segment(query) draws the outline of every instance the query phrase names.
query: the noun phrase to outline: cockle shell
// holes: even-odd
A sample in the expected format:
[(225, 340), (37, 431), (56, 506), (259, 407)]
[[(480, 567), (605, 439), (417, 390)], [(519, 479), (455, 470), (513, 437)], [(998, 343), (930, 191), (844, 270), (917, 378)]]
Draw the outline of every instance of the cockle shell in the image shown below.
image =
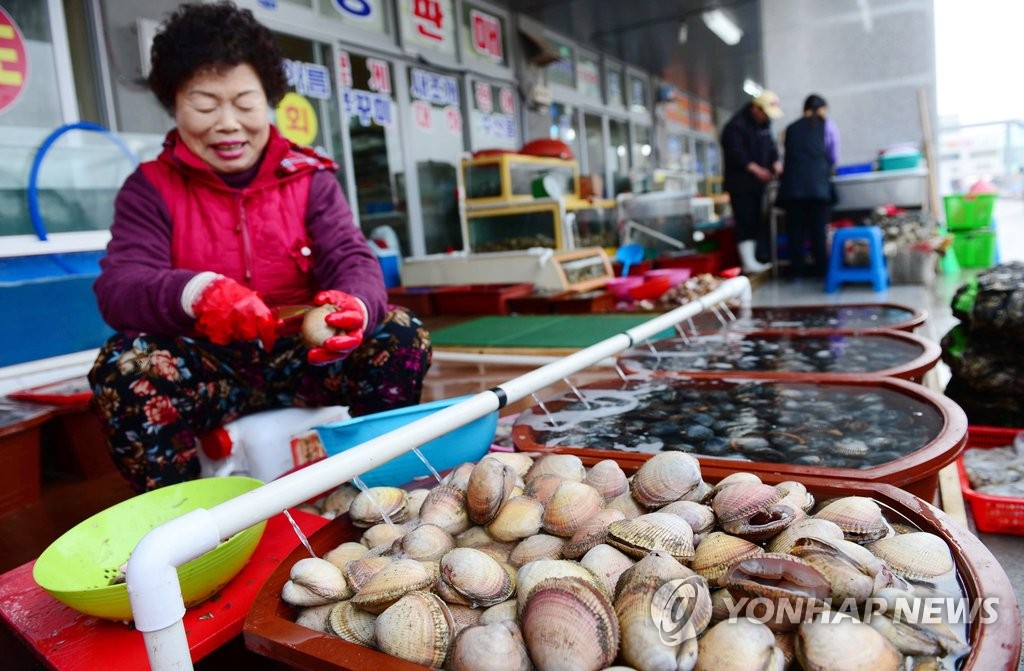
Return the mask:
[(446, 602), (453, 621), (453, 635), (457, 635), (464, 628), (478, 624), (483, 610), (466, 605), (455, 603)]
[(498, 540), (503, 541), (515, 541), (532, 536), (541, 529), (544, 512), (544, 506), (538, 501), (528, 496), (516, 496), (505, 502), (487, 528), (488, 533)]
[(542, 559), (561, 559), (563, 546), (567, 543), (565, 539), (547, 534), (537, 534), (523, 539), (512, 551), (509, 556), (509, 563), (517, 569), (530, 562)]
[(471, 473), (466, 490), (466, 505), (470, 519), (477, 524), (485, 525), (493, 519), (502, 505), (510, 496), (518, 477), (513, 468), (495, 459), (484, 459), (477, 463)]
[(610, 665), (616, 657), (619, 644), (619, 628), (613, 607), (604, 591), (592, 581), (574, 577), (545, 579), (533, 586), (527, 595), (521, 618), (521, 628), (531, 658), (538, 668), (553, 671), (596, 671)]
[(360, 542), (348, 541), (341, 544), (323, 555), (323, 559), (331, 562), (340, 569), (344, 570), (345, 566), (351, 561), (362, 558), (368, 552), (368, 548)]
[(509, 599), (515, 589), (514, 580), (498, 561), (480, 550), (472, 548), (456, 548), (443, 555), (440, 564), (440, 579), (469, 602), (474, 607), (488, 607)]
[(320, 632), (327, 633), (331, 633), (328, 629), (328, 618), (331, 610), (337, 604), (332, 602), (327, 604), (302, 608), (296, 617), (295, 624)]
[(517, 622), (517, 603), (515, 599), (511, 599), (483, 610), (479, 623), (482, 624), (490, 624), (506, 620)]
[(606, 502), (605, 508), (618, 510), (624, 514), (625, 519), (633, 519), (642, 515), (648, 511), (635, 500), (630, 492), (626, 492)]
[(930, 580), (951, 574), (955, 568), (953, 557), (943, 538), (928, 532), (913, 532), (880, 539), (865, 546), (875, 555), (885, 561), (894, 573), (904, 578), (912, 580)]
[(328, 632), (347, 641), (367, 647), (374, 647), (375, 641), (374, 626), (377, 616), (358, 608), (350, 601), (343, 601), (333, 605), (328, 617)]
[(378, 614), (405, 595), (413, 591), (429, 589), (436, 579), (434, 572), (428, 569), (426, 565), (418, 561), (410, 559), (395, 559), (372, 576), (352, 598), (353, 604), (369, 612)]
[(800, 538), (808, 537), (840, 540), (844, 539), (843, 531), (834, 522), (813, 517), (805, 517), (795, 521), (780, 532), (768, 543), (768, 552), (786, 554), (790, 553), (794, 543)]
[(579, 457), (574, 455), (548, 454), (536, 460), (524, 477), (524, 481), (528, 485), (536, 478), (543, 475), (555, 475), (564, 479), (581, 482), (586, 478), (586, 469)]
[(446, 476), (442, 480), (440, 484), (457, 488), (465, 491), (468, 486), (469, 478), (476, 465), (474, 462), (466, 462), (456, 467)]
[(339, 310), (338, 306), (331, 304), (326, 304), (315, 307), (306, 312), (303, 318), (300, 332), (303, 343), (309, 349), (321, 347), (327, 339), (338, 334), (338, 329), (326, 323), (326, 316)]
[(385, 567), (391, 564), (393, 559), (389, 557), (375, 556), (371, 556), (367, 555), (359, 559), (350, 561), (343, 569), (343, 573), (351, 588), (355, 592), (360, 591), (367, 581), (375, 574)]
[(432, 524), (441, 528), (450, 534), (456, 535), (469, 528), (470, 522), (465, 504), (466, 500), (466, 494), (465, 490), (452, 485), (440, 485), (433, 488), (424, 499), (420, 509), (420, 522), (424, 524)]
[(715, 585), (718, 580), (732, 564), (739, 560), (758, 555), (764, 554), (764, 550), (759, 546), (747, 540), (721, 532), (712, 532), (696, 547), (695, 554), (690, 564), (690, 568)]
[(751, 669), (762, 671), (783, 671), (786, 667), (784, 653), (776, 644), (775, 636), (770, 628), (760, 622), (747, 618), (736, 618), (719, 622), (706, 632), (700, 641), (700, 651), (695, 671), (747, 671)]
[(788, 505), (797, 510), (808, 511), (814, 506), (815, 500), (814, 496), (809, 493), (803, 483), (796, 481), (783, 481), (774, 486), (783, 494), (778, 504)]
[[(560, 579), (574, 577), (590, 581), (599, 589), (604, 590), (603, 582), (593, 573), (578, 562), (567, 560), (539, 560), (524, 565), (517, 570), (516, 581), (516, 597), (520, 615), (526, 603), (526, 598), (535, 585), (549, 578)], [(610, 598), (611, 594), (606, 594)]]
[(631, 478), (630, 489), (634, 498), (640, 505), (650, 509), (655, 509), (682, 498), (702, 481), (699, 462), (689, 454), (676, 451), (658, 453), (645, 462)]
[(418, 520), (419, 516), (419, 512), (423, 502), (431, 489), (425, 488), (417, 488), (409, 491), (407, 497), (408, 520)]
[(589, 469), (584, 482), (595, 488), (607, 501), (628, 491), (629, 487), (628, 479), (617, 462), (610, 459), (606, 459), (599, 462)]
[(547, 532), (558, 536), (571, 537), (581, 525), (604, 505), (604, 500), (600, 493), (592, 487), (578, 481), (566, 480), (559, 485), (551, 499), (546, 505), (542, 519), (543, 527)]
[(537, 477), (527, 483), (523, 495), (527, 496), (538, 501), (543, 505), (546, 506), (553, 496), (559, 485), (567, 479), (560, 476), (551, 474), (545, 474)]
[(878, 590), (890, 584), (892, 575), (881, 560), (865, 547), (845, 540), (809, 538), (802, 538), (797, 540), (790, 553), (805, 560), (819, 571), (831, 583), (831, 598), (837, 602), (852, 599), (857, 602), (863, 602)]
[(875, 501), (867, 497), (855, 496), (848, 496), (831, 501), (815, 513), (814, 518), (829, 520), (833, 522), (842, 529), (846, 540), (862, 543), (873, 541), (893, 534), (893, 531), (886, 520), (881, 509)]
[(391, 546), (399, 539), (406, 534), (404, 526), (393, 524), (380, 523), (369, 527), (363, 534), (360, 541), (368, 548), (374, 548), (383, 545)]
[(784, 494), (771, 485), (749, 482), (740, 482), (720, 490), (715, 496), (712, 502), (712, 507), (723, 530), (730, 534), (752, 540), (763, 540), (776, 534), (796, 519), (796, 509), (785, 505), (778, 505)]
[(900, 667), (901, 655), (883, 636), (868, 625), (847, 617), (818, 618), (800, 625), (796, 638), (796, 656), (802, 668), (811, 671), (846, 669), (853, 671), (897, 671)]
[(957, 658), (970, 652), (970, 645), (947, 623), (948, 616), (933, 617), (929, 616), (919, 618), (907, 617), (907, 613), (913, 612), (913, 603), (922, 597), (910, 591), (917, 588), (903, 589), (889, 587), (879, 590), (875, 596), (884, 604), (881, 613), (874, 612), (866, 623), (879, 632), (904, 655), (925, 656), (940, 656), (951, 655)]
[[(693, 629), (684, 633), (674, 630), (688, 615), (680, 611), (678, 616), (672, 613), (673, 605), (684, 605), (686, 611), (695, 604), (686, 600), (673, 604), (664, 598), (676, 594), (675, 582), (695, 578), (702, 586), (704, 581), (673, 558), (655, 550), (622, 574), (619, 581), (614, 605), (620, 628), (622, 660), (637, 669), (676, 669), (685, 642), (688, 650), (700, 630)], [(711, 611), (710, 600), (703, 586), (705, 603), (701, 607), (709, 620)], [(680, 636), (666, 636), (670, 630)], [(699, 615), (697, 619), (705, 619), (705, 615)]]
[(350, 483), (344, 483), (331, 491), (324, 499), (322, 506), (323, 513), (333, 512), (337, 515), (342, 515), (349, 511), (351, 503), (359, 493), (358, 489)]
[(340, 569), (329, 561), (313, 557), (298, 560), (291, 568), (289, 581), (284, 584), (281, 596), (284, 601), (294, 606), (317, 606), (341, 600), (351, 595), (351, 591)]
[(454, 624), (446, 605), (437, 595), (427, 592), (415, 591), (406, 594), (378, 616), (375, 623), (375, 638), (381, 651), (399, 658), (430, 667), (440, 667), (444, 664), (452, 637)]
[(692, 501), (675, 501), (660, 508), (655, 511), (677, 515), (683, 518), (690, 524), (695, 536), (707, 534), (714, 526), (716, 522), (715, 513), (709, 506)]
[(758, 475), (749, 472), (737, 471), (728, 475), (720, 480), (709, 490), (701, 501), (705, 503), (710, 503), (719, 492), (726, 488), (735, 484), (746, 483), (762, 483)]
[(448, 664), (449, 671), (531, 671), (532, 663), (525, 642), (517, 624), (509, 619), (489, 624), (480, 624), (466, 628), (458, 634), (454, 641), (449, 655)]
[[(746, 614), (757, 619), (767, 616), (765, 623), (774, 629), (792, 628), (794, 621), (804, 617), (812, 607), (816, 608), (829, 597), (831, 587), (829, 581), (815, 568), (806, 561), (790, 555), (768, 553), (735, 562), (719, 579), (719, 585), (727, 587), (736, 599), (747, 597), (752, 599), (751, 606), (760, 607), (759, 596), (775, 603), (773, 613), (765, 614), (747, 609)], [(772, 614), (781, 619), (770, 620)]]
[(627, 519), (611, 523), (608, 529), (607, 543), (632, 557), (641, 558), (653, 550), (663, 550), (681, 562), (688, 562), (694, 556), (693, 533), (688, 523), (680, 517), (666, 513), (648, 513), (631, 520)]
[(436, 525), (428, 524), (422, 524), (395, 540), (393, 546), (393, 551), (398, 555), (422, 561), (439, 560), (447, 552), (455, 546), (455, 541), (450, 534)]
[(614, 595), (616, 585), (623, 572), (635, 564), (635, 560), (608, 544), (601, 544), (590, 549), (579, 561), (582, 566), (590, 570), (602, 583), (609, 595)]
[(594, 546), (604, 543), (607, 537), (608, 526), (613, 522), (623, 520), (624, 516), (622, 512), (614, 509), (603, 509), (596, 512), (588, 518), (582, 524), (565, 544), (562, 551), (563, 556), (568, 559), (579, 559)]
[(392, 523), (398, 524), (405, 521), (408, 516), (406, 491), (396, 487), (373, 487), (360, 492), (353, 500), (348, 511), (353, 524), (359, 527), (369, 527), (384, 522), (385, 514)]
[(518, 478), (524, 478), (534, 463), (534, 459), (526, 453), (520, 452), (490, 452), (485, 455), (484, 459), (493, 459), (510, 466), (515, 470)]

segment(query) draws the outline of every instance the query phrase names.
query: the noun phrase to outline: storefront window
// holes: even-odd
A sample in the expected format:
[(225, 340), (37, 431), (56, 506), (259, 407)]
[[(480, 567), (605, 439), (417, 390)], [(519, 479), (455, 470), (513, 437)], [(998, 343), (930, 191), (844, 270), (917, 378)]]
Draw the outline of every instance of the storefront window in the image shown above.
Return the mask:
[(608, 160), (612, 167), (612, 189), (608, 191), (613, 195), (631, 190), (629, 175), (630, 162), (629, 157), (628, 127), (626, 122), (613, 119), (609, 121), (609, 144), (607, 150)]
[(606, 79), (607, 103), (612, 106), (625, 107), (623, 87), (623, 73), (620, 67), (608, 65), (606, 69)]
[(467, 60), (473, 60), (496, 66), (508, 67), (508, 56), (505, 44), (506, 26), (505, 19), (468, 3), (462, 3), (462, 19), (463, 53)]
[(579, 158), (579, 141), (577, 127), (577, 116), (575, 108), (571, 105), (560, 103), (553, 103), (550, 107), (550, 119), (551, 123), (548, 134), (548, 138), (561, 140), (570, 146), (574, 157)]
[(348, 122), (357, 201), (362, 229), (368, 237), (380, 237), (373, 234), (374, 229), (383, 226), (391, 227), (399, 239), (403, 255), (410, 254), (410, 239), (406, 206), (405, 176), (403, 172), (403, 150), (400, 138), (392, 65), (386, 60), (343, 51), (339, 55), (339, 68), (343, 87), (342, 103)]
[(581, 94), (596, 101), (600, 101), (602, 97), (599, 64), (596, 55), (589, 55), (581, 52), (579, 57), (577, 69), (577, 87)]
[(601, 117), (593, 114), (584, 114), (584, 125), (586, 140), (588, 165), (586, 170), (588, 175), (599, 177), (602, 192), (593, 194), (602, 197), (608, 193), (603, 183), (605, 176), (606, 164), (605, 150), (607, 145), (604, 140)]
[(628, 93), (630, 110), (634, 112), (638, 112), (642, 113), (648, 111), (648, 83), (646, 79), (635, 75), (629, 75), (629, 89)]
[[(339, 165), (343, 165), (343, 144), (338, 114), (339, 102), (334, 82), (333, 74), (326, 64), (333, 62), (330, 46), (284, 35), (276, 35), (285, 60), (285, 69), (288, 81), (288, 92), (274, 111), (274, 123), (285, 137), (299, 145), (312, 147), (334, 159)], [(347, 192), (343, 169), (339, 169), (337, 176), (342, 187)]]
[(575, 61), (572, 47), (565, 43), (549, 37), (550, 43), (557, 51), (561, 55), (561, 59), (548, 65), (546, 69), (549, 84), (554, 84), (564, 86), (570, 88), (575, 88)]
[(650, 126), (635, 125), (634, 130), (633, 155), (635, 163), (633, 171), (634, 190), (638, 192), (645, 192), (651, 190), (651, 181), (653, 174), (654, 162), (652, 140), (652, 132)]
[(493, 148), (515, 150), (520, 146), (516, 97), (513, 84), (496, 84), (480, 79), (471, 80), (472, 98), (470, 106), (470, 132), (471, 146), (474, 151)]
[[(318, 0), (320, 12), (323, 16), (341, 21), (348, 26), (382, 34), (387, 34), (386, 0)], [(296, 3), (308, 5), (308, 1), (289, 0)]]
[(456, 170), (459, 158), (464, 149), (461, 106), (461, 81), (456, 77), (418, 68), (410, 68), (409, 75), (411, 138), (409, 149), (416, 166), (426, 250), (427, 254), (462, 249), (461, 229), (458, 211)]

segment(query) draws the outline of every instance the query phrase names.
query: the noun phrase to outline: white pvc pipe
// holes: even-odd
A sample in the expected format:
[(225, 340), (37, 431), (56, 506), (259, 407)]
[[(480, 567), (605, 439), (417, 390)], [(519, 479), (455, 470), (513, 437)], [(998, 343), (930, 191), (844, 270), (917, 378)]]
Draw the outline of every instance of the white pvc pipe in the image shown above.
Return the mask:
[(222, 540), (335, 487), (410, 450), (480, 418), (629, 347), (730, 298), (739, 297), (745, 306), (750, 304), (751, 287), (745, 276), (727, 280), (709, 294), (619, 334), (481, 393), (324, 460), (305, 467), (212, 508), (195, 510), (150, 531), (134, 549), (128, 564), (127, 585), (136, 627), (143, 632), (151, 668), (155, 671), (192, 669), (186, 636), (181, 621), (184, 609), (176, 568), (214, 548)]
[[(433, 362), (449, 362), (460, 363), (518, 365), (522, 366), (539, 365), (546, 365), (561, 360), (564, 356), (501, 354), (433, 350)], [(615, 367), (614, 359), (609, 358), (593, 364), (602, 367)]]

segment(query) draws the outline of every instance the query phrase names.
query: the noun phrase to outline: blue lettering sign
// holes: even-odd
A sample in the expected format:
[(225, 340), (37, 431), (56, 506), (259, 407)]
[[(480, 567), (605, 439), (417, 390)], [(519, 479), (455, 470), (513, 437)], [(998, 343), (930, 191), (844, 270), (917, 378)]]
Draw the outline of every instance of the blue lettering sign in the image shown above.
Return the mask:
[(410, 93), (414, 99), (423, 100), (439, 106), (459, 105), (460, 99), (457, 80), (453, 77), (444, 76), (413, 68), (411, 75), (411, 86)]
[(361, 18), (369, 17), (373, 12), (373, 7), (369, 0), (333, 0), (335, 8), (345, 14), (349, 14)]
[(301, 93), (310, 97), (320, 99), (330, 99), (330, 86), (329, 71), (325, 66), (309, 63), (305, 63), (304, 76), (306, 87), (306, 91)]

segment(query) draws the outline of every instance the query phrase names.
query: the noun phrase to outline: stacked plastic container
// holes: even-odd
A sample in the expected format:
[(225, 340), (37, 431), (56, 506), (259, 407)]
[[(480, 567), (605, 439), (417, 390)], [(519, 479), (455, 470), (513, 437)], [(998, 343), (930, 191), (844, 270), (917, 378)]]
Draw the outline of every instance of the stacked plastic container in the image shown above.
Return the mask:
[(947, 230), (954, 235), (953, 247), (959, 266), (966, 268), (988, 268), (996, 262), (997, 248), (993, 216), (992, 217), (997, 194), (971, 194), (967, 195), (949, 195), (944, 198)]

